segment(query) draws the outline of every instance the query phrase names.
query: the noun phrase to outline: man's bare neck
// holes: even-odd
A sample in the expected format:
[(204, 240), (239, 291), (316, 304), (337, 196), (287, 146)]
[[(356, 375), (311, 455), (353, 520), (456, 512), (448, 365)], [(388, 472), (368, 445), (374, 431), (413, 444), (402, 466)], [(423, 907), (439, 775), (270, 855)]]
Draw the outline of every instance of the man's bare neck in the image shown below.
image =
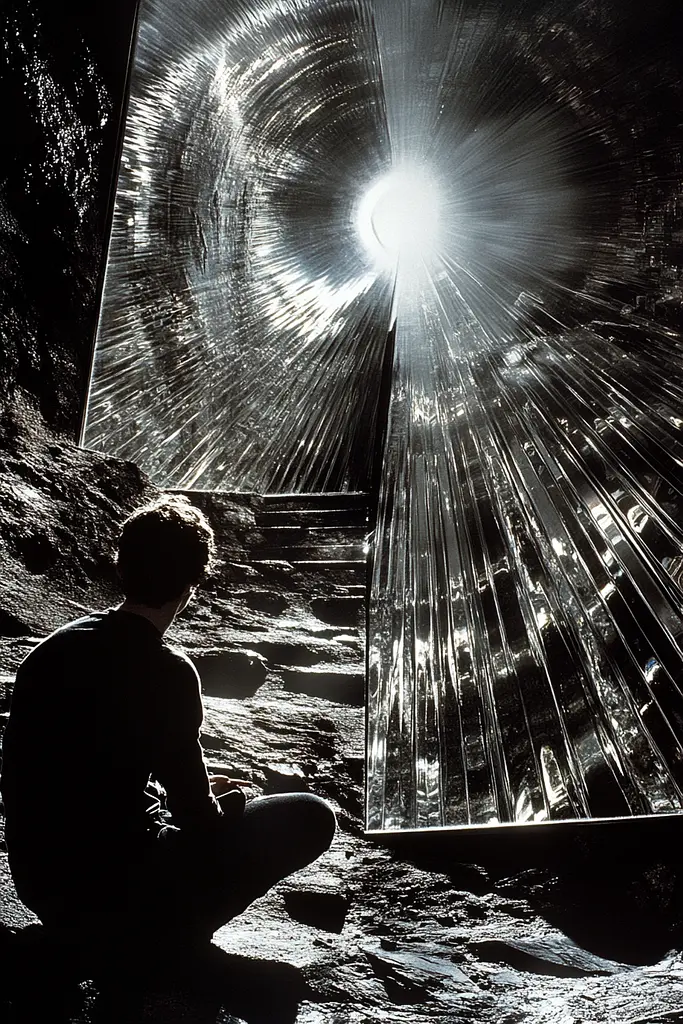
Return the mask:
[(173, 604), (173, 606), (165, 605), (160, 608), (154, 608), (146, 605), (138, 604), (128, 600), (124, 600), (124, 602), (119, 606), (119, 610), (129, 613), (134, 614), (146, 619), (154, 625), (162, 636), (170, 626), (173, 621), (177, 609), (177, 605)]

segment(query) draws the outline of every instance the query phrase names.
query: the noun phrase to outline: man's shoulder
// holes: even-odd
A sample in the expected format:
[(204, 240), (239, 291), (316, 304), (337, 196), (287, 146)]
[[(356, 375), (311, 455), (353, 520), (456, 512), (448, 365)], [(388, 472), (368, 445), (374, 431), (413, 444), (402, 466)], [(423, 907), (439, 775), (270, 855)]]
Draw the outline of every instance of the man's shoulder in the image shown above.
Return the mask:
[(117, 654), (128, 656), (148, 649), (153, 651), (162, 649), (161, 637), (150, 624), (132, 616), (122, 616), (117, 608), (110, 608), (99, 611), (94, 611), (64, 624), (56, 629), (34, 647), (21, 664), (23, 668), (35, 668), (43, 661), (62, 659), (97, 657), (108, 654), (115, 658)]
[(145, 662), (156, 664), (167, 673), (172, 673), (179, 678), (195, 680), (198, 676), (194, 663), (182, 650), (167, 642), (153, 625), (144, 617), (115, 608), (94, 612), (64, 625), (44, 641), (68, 645), (86, 642), (86, 637), (99, 646), (100, 642), (114, 645), (115, 649), (125, 648), (129, 654), (143, 658)]
[(173, 669), (178, 677), (196, 683), (199, 677), (195, 664), (187, 654), (174, 645), (164, 641), (161, 648), (160, 656), (166, 659), (169, 668)]
[(101, 631), (106, 625), (114, 609), (106, 609), (99, 611), (92, 611), (85, 615), (81, 616), (62, 625), (56, 629), (47, 637), (45, 642), (60, 639), (70, 639), (76, 635), (86, 632), (88, 633)]
[(101, 631), (107, 612), (94, 612), (71, 621), (59, 627), (38, 643), (29, 654), (25, 660), (34, 659), (36, 655), (45, 655), (54, 653), (58, 649), (66, 650), (75, 643), (81, 642), (84, 634), (92, 634)]
[(148, 620), (116, 608), (110, 608), (102, 611), (96, 611), (64, 624), (44, 639), (29, 653), (20, 667), (18, 676), (41, 674), (59, 663), (72, 666), (79, 663), (88, 668), (105, 658), (114, 666), (120, 667), (121, 662), (126, 662), (159, 677), (167, 683), (175, 682), (178, 686), (195, 688), (200, 684), (196, 666), (183, 651), (168, 643)]

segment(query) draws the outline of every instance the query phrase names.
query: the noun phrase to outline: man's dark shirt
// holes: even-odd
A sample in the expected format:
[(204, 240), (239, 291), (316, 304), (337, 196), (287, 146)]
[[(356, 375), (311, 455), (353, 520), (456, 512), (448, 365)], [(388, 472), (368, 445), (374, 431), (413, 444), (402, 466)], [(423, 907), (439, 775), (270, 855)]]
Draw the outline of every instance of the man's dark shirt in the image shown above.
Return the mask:
[(150, 810), (150, 799), (144, 792), (151, 775), (165, 788), (173, 825), (192, 830), (214, 825), (221, 812), (212, 795), (198, 737), (203, 715), (198, 674), (188, 658), (166, 644), (155, 626), (143, 617), (116, 609), (97, 613), (76, 621), (53, 633), (27, 657), (18, 670), (3, 746), (2, 792), (6, 815), (6, 836), (11, 868), (20, 897), (37, 911), (58, 896), (66, 903), (82, 901), (86, 905), (101, 899), (105, 891), (113, 901), (126, 873), (157, 833), (162, 820)]

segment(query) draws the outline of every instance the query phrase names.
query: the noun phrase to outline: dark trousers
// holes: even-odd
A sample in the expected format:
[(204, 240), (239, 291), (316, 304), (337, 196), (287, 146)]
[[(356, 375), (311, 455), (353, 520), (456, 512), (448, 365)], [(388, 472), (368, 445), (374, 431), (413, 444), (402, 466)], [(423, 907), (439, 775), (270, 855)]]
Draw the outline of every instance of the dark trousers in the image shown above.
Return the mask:
[(243, 811), (234, 793), (220, 799), (226, 811), (219, 828), (204, 836), (168, 828), (145, 851), (131, 851), (130, 863), (121, 867), (122, 884), (116, 903), (105, 910), (74, 901), (67, 905), (31, 906), (47, 926), (98, 944), (102, 939), (117, 944), (139, 938), (156, 942), (192, 941), (210, 938), (214, 931), (242, 912), (280, 880), (315, 860), (330, 846), (336, 827), (335, 813), (325, 801), (313, 795), (296, 793), (256, 798), (247, 803)]

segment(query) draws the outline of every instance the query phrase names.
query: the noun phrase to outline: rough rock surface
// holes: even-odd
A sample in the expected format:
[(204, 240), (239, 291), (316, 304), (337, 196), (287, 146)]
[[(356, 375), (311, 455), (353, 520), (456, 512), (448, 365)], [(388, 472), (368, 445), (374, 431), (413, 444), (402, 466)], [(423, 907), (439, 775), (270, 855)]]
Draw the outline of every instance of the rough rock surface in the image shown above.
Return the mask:
[[(562, 839), (561, 852), (529, 843), (516, 850), (509, 834), (437, 845), (431, 836), (388, 848), (362, 835), (364, 710), (357, 696), (364, 658), (362, 620), (356, 608), (363, 588), (363, 562), (325, 565), (323, 542), (316, 561), (259, 560), (255, 502), (226, 497), (209, 509), (220, 530), (223, 568), (174, 628), (174, 637), (195, 659), (205, 680), (204, 742), (208, 764), (251, 780), (254, 793), (309, 789), (332, 801), (341, 827), (332, 849), (313, 866), (289, 878), (215, 935), (213, 956), (155, 976), (144, 970), (111, 979), (72, 975), (43, 941), (42, 929), (14, 894), (4, 852), (0, 854), (0, 962), (3, 1011), (10, 1020), (118, 1021), (275, 1022), (303, 1024), (462, 1022), (557, 1024), (622, 1021), (656, 1024), (678, 1020), (683, 1002), (683, 958), (678, 952), (681, 875), (677, 850), (653, 830), (628, 843), (595, 843), (587, 831)], [(134, 467), (50, 439), (36, 419), (18, 408), (14, 433), (2, 454), (0, 520), (3, 559), (0, 604), (2, 712), (7, 713), (14, 669), (37, 638), (84, 609), (116, 601), (112, 548), (117, 527), (130, 509), (155, 491)], [(314, 694), (309, 680), (317, 672), (320, 685)]]

